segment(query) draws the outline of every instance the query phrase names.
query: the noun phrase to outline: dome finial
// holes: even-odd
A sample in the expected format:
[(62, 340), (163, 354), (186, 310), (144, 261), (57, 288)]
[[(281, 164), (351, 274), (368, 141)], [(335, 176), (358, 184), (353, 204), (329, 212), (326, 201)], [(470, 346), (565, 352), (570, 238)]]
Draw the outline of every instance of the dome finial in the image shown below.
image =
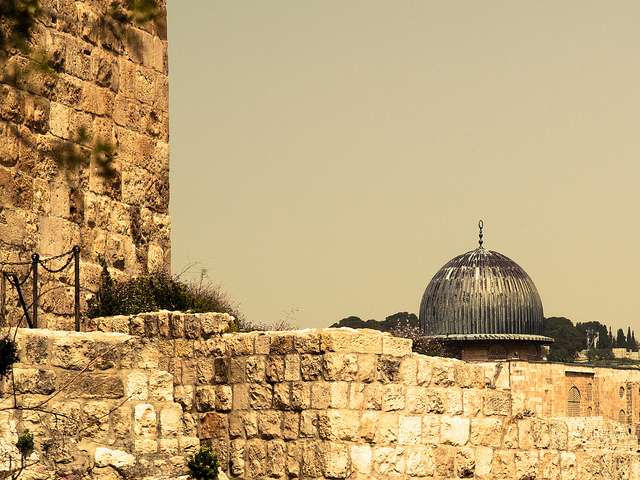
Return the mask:
[(483, 249), (483, 225), (484, 227), (483, 221), (481, 218), (478, 223), (479, 231), (479, 248)]

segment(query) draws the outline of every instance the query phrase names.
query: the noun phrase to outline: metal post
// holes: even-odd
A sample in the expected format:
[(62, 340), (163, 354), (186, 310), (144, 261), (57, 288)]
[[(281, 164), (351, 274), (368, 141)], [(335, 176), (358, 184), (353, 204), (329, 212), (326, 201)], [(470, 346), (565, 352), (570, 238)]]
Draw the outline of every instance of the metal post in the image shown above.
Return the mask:
[(6, 280), (4, 272), (0, 272), (0, 325), (4, 326), (6, 321), (5, 314)]
[(80, 332), (80, 247), (76, 245), (73, 247), (74, 263), (74, 303), (75, 325), (75, 330)]
[(37, 328), (38, 324), (38, 272), (39, 256), (36, 252), (32, 256), (33, 285), (32, 294), (32, 320), (33, 328)]

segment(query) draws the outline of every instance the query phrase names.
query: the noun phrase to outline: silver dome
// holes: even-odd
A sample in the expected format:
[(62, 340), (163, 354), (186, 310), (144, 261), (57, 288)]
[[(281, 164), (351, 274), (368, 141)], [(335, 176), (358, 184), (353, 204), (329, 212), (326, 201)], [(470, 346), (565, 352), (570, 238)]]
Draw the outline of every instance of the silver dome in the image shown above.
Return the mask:
[(420, 323), (423, 334), (438, 337), (445, 337), (450, 340), (481, 340), (488, 339), (523, 340), (545, 342), (552, 339), (543, 336), (543, 306), (537, 290), (532, 280), (518, 264), (498, 252), (487, 250), (481, 247), (454, 258), (441, 268), (427, 286), (422, 299), (420, 309)]

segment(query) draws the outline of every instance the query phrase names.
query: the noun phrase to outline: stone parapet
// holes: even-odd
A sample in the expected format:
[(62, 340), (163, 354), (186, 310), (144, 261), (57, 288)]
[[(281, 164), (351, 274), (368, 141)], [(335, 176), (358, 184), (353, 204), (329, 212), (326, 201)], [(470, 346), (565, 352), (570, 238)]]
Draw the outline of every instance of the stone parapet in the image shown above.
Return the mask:
[(230, 315), (223, 313), (188, 313), (162, 310), (158, 312), (141, 313), (134, 315), (124, 315), (92, 318), (84, 321), (82, 327), (85, 332), (113, 332), (154, 339), (207, 339), (228, 331), (234, 326), (235, 319)]

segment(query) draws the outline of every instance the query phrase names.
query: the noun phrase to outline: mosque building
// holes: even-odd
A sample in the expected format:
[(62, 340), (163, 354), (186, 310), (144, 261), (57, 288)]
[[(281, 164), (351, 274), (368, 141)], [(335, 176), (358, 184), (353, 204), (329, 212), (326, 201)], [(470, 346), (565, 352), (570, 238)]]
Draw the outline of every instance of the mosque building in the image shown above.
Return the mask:
[(476, 249), (453, 258), (438, 271), (429, 283), (422, 298), (419, 315), (422, 334), (440, 342), (451, 355), (469, 361), (520, 359), (527, 360), (543, 360), (553, 339), (543, 335), (543, 306), (535, 285), (529, 276), (517, 263), (500, 253), (485, 249), (483, 245), (483, 224), (482, 219), (479, 223), (479, 245)]

